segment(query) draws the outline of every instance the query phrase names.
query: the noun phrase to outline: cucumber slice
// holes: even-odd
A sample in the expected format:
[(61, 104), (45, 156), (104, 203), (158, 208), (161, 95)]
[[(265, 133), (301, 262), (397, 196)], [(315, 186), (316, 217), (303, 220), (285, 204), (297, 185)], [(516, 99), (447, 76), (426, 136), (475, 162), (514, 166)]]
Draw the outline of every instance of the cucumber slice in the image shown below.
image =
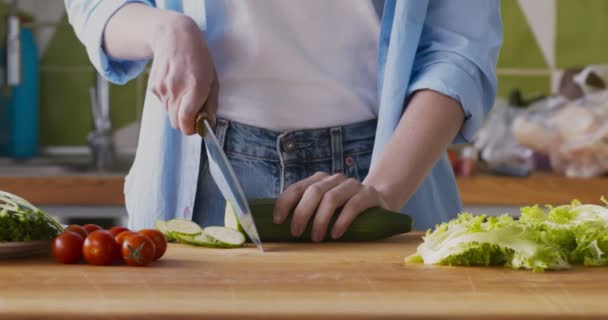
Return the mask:
[(191, 245), (197, 245), (194, 241), (194, 236), (191, 235), (177, 234), (176, 233), (175, 238), (179, 243)]
[(163, 221), (159, 220), (156, 224), (157, 229), (162, 232), (163, 228), (167, 231), (168, 237), (172, 237), (180, 243), (191, 245), (208, 247), (213, 248), (233, 248), (242, 246), (245, 241), (245, 237), (244, 234), (236, 230), (224, 227), (208, 227), (203, 230), (197, 224), (187, 220), (179, 219), (169, 220), (163, 227)]
[(243, 245), (245, 241), (245, 236), (240, 232), (236, 230), (224, 227), (208, 227), (204, 229), (202, 236), (206, 238), (207, 241), (212, 243), (214, 247), (230, 248), (239, 247)]
[(228, 228), (236, 230), (244, 234), (244, 230), (238, 220), (236, 213), (232, 204), (230, 201), (226, 201), (225, 212), (225, 227)]
[(155, 228), (159, 231), (164, 235), (165, 235), (166, 239), (171, 242), (176, 241), (176, 240), (172, 233), (170, 233), (167, 226), (167, 222), (163, 220), (156, 220), (155, 223)]
[(173, 237), (177, 237), (177, 235), (189, 235), (193, 236), (202, 233), (202, 228), (197, 224), (191, 221), (183, 219), (174, 219), (167, 221), (166, 226), (168, 231)]
[(192, 239), (192, 243), (196, 245), (201, 246), (213, 248), (220, 248), (220, 246), (219, 246), (203, 232)]
[(194, 236), (190, 235), (186, 235), (180, 234), (177, 235), (177, 241), (181, 243), (196, 246), (200, 246), (212, 248), (221, 248), (207, 236), (206, 236), (204, 232), (202, 233)]

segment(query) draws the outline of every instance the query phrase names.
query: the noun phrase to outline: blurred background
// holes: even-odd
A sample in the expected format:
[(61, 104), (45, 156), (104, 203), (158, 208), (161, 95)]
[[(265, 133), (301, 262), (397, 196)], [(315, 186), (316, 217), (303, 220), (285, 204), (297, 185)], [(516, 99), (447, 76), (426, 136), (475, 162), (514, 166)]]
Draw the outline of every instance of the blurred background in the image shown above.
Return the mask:
[[(567, 202), (575, 197), (594, 204), (608, 187), (608, 127), (608, 96), (605, 92), (608, 67), (608, 0), (502, 0), (501, 5), (504, 28), (504, 42), (498, 65), (499, 99), (473, 144), (455, 146), (449, 151), (467, 211), (488, 213), (513, 212), (520, 204)], [(0, 62), (0, 189), (14, 192), (42, 205), (65, 222), (94, 221), (103, 225), (124, 221), (125, 213), (122, 204), (122, 182), (134, 155), (147, 80), (146, 73), (124, 86), (111, 85), (99, 78), (89, 61), (85, 50), (68, 24), (62, 0), (0, 1)]]

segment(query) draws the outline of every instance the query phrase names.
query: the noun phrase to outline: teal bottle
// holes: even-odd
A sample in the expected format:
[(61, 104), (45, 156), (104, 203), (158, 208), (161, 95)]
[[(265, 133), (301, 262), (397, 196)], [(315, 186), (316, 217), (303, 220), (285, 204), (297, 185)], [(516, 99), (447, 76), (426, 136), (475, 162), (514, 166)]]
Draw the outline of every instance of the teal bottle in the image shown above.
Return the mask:
[(39, 145), (39, 71), (38, 52), (33, 33), (31, 29), (23, 28), (20, 33), (21, 45), (21, 81), (18, 85), (13, 87), (9, 105), (10, 120), (9, 149), (8, 156), (15, 158), (30, 158), (38, 155)]
[[(12, 128), (11, 123), (11, 115), (9, 107), (11, 99), (12, 89), (11, 87), (1, 85), (0, 88), (0, 157), (4, 157), (9, 155), (10, 151), (10, 140)], [(5, 61), (5, 54), (4, 48), (0, 48), (0, 61)], [(3, 65), (1, 70), (0, 75), (3, 78), (6, 71)]]

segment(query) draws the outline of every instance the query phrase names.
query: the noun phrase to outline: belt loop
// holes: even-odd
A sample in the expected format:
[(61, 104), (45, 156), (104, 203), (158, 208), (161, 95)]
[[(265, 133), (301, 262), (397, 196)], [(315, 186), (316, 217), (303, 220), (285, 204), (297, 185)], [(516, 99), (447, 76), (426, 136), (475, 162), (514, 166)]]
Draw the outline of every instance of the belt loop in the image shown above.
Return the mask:
[(218, 118), (217, 123), (215, 130), (215, 134), (221, 147), (224, 148), (225, 139), (227, 130), (228, 130), (229, 124), (228, 120), (219, 119)]
[(290, 134), (289, 130), (288, 132), (281, 133), (277, 138), (276, 143), (276, 151), (279, 158), (280, 173), (279, 182), (279, 193), (283, 191), (284, 191), (285, 185), (285, 170), (286, 154), (284, 154), (282, 148), (283, 150), (282, 144), (285, 137)]
[(342, 128), (340, 127), (335, 127), (330, 129), (331, 142), (332, 164), (332, 171), (335, 175), (335, 173), (343, 173), (344, 171), (343, 161), (343, 157)]

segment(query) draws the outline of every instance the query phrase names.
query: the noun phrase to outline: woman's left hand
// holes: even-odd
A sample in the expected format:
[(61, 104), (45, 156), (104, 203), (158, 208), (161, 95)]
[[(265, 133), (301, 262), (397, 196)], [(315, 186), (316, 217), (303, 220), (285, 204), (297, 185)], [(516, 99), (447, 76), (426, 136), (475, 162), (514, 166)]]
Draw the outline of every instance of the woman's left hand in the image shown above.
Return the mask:
[(381, 193), (372, 186), (364, 184), (355, 179), (346, 177), (342, 174), (330, 175), (321, 171), (288, 187), (280, 196), (276, 203), (273, 214), (275, 224), (284, 223), (289, 213), (293, 211), (293, 216), (291, 224), (291, 234), (297, 237), (301, 236), (310, 220), (312, 219), (312, 240), (316, 242), (323, 241), (328, 233), (328, 225), (337, 208), (343, 208), (330, 233), (332, 239), (337, 239), (342, 236), (357, 216), (368, 208), (377, 207), (389, 208)]

